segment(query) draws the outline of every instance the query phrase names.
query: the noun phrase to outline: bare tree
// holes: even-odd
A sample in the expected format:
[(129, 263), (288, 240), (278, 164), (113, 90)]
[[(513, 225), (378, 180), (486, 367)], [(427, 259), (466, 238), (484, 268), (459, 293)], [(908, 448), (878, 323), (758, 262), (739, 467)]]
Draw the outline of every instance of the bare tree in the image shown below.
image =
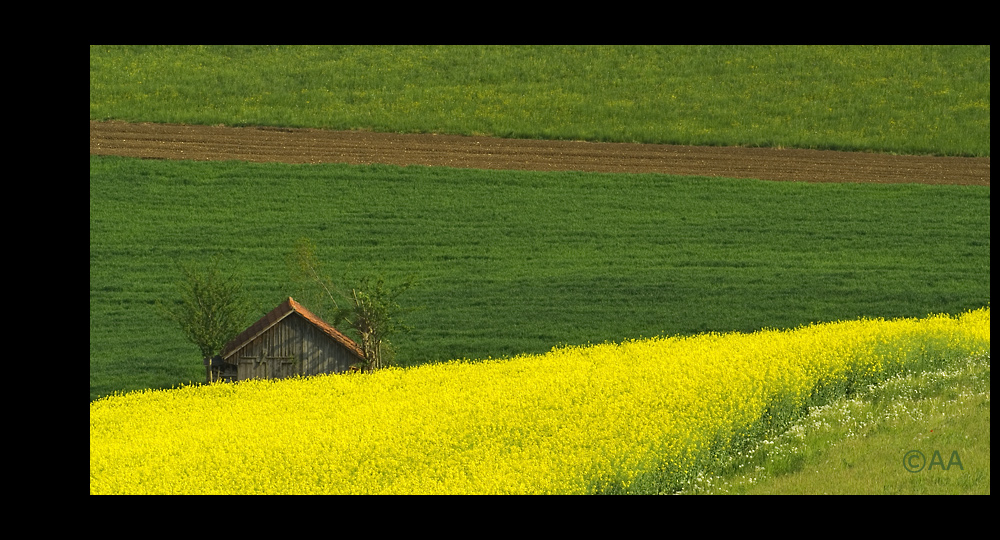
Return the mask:
[(345, 323), (358, 336), (365, 358), (361, 369), (368, 371), (383, 368), (392, 361), (390, 339), (398, 333), (411, 329), (400, 321), (400, 315), (406, 311), (398, 302), (398, 298), (415, 284), (415, 280), (411, 277), (397, 283), (389, 283), (384, 275), (366, 275), (357, 280), (356, 285), (348, 288), (340, 288), (322, 271), (320, 263), (315, 253), (316, 247), (310, 240), (303, 238), (297, 243), (291, 260), (293, 277), (296, 281), (308, 283), (332, 304), (332, 325), (337, 326)]

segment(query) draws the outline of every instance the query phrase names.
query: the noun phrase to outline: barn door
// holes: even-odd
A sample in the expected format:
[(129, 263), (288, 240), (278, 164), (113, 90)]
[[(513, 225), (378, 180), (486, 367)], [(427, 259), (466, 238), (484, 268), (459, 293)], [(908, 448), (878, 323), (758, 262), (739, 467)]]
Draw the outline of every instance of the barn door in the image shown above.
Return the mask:
[(266, 355), (262, 349), (257, 356), (241, 356), (239, 360), (239, 379), (248, 379), (252, 378), (271, 379), (284, 378), (294, 376), (296, 372), (295, 367), (295, 361), (294, 357), (288, 356), (276, 356)]

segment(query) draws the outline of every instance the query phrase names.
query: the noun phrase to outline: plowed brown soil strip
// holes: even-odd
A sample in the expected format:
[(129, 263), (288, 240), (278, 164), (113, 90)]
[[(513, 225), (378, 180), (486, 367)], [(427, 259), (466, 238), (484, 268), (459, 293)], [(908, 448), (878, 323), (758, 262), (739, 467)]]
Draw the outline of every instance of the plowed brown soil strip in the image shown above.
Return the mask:
[(909, 183), (990, 185), (990, 158), (903, 156), (852, 152), (730, 147), (708, 147), (567, 141), (544, 141), (419, 134), (390, 134), (355, 131), (329, 131), (308, 129), (246, 128), (92, 121), (90, 127), (90, 154), (166, 159), (211, 160), (236, 160), (258, 162), (426, 165), (484, 169), (557, 170), (632, 173), (657, 173), (796, 181)]

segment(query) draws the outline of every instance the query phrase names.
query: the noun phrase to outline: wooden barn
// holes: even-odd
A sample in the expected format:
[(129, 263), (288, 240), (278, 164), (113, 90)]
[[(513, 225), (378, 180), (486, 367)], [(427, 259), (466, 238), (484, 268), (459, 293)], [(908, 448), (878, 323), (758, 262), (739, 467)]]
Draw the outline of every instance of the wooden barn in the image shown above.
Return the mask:
[(228, 343), (215, 358), (205, 362), (207, 382), (222, 380), (230, 381), (257, 378), (283, 378), (298, 375), (309, 375), (344, 372), (363, 360), (364, 355), (359, 345), (290, 297)]

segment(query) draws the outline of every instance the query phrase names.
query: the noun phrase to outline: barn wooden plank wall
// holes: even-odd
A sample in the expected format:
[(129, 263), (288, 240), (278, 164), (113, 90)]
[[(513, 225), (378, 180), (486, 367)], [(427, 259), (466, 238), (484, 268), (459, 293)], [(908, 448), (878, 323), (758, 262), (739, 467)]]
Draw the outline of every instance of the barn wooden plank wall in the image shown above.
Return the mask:
[(312, 375), (345, 371), (349, 368), (353, 360), (344, 348), (296, 313), (286, 317), (238, 350), (231, 358), (238, 359), (238, 379), (255, 378), (281, 378), (297, 375)]

